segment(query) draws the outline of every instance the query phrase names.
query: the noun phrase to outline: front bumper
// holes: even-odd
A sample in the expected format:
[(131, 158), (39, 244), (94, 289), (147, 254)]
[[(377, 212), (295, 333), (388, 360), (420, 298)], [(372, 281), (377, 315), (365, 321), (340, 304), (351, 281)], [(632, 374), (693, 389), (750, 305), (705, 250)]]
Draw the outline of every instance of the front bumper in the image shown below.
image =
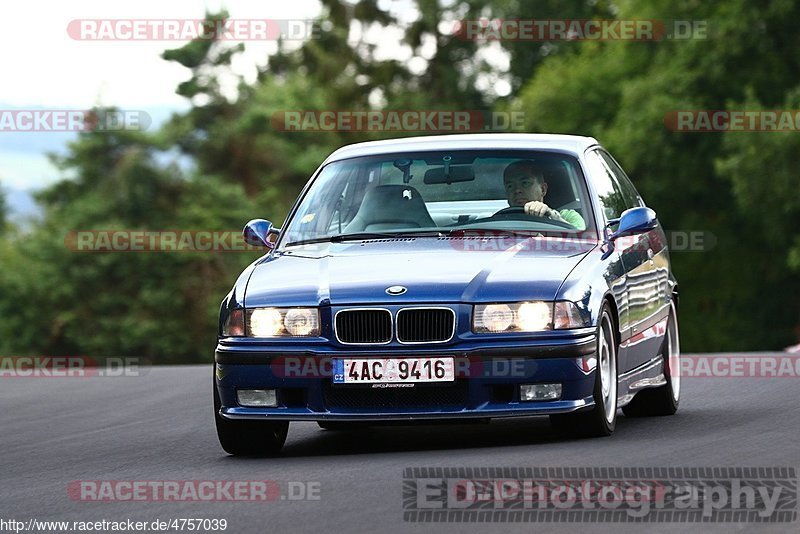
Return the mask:
[[(253, 343), (220, 342), (215, 353), (215, 382), (221, 402), (218, 413), (226, 419), (287, 420), (292, 421), (403, 421), (474, 418), (493, 418), (568, 413), (593, 407), (594, 371), (583, 372), (579, 360), (595, 353), (596, 341), (594, 329), (585, 329), (557, 338), (521, 342), (463, 343), (449, 347), (415, 346), (348, 349), (330, 346), (259, 346)], [(362, 356), (366, 354), (373, 358), (407, 356), (452, 356), (456, 358), (457, 376), (455, 383), (439, 384), (417, 384), (412, 388), (374, 388), (368, 385), (333, 386), (330, 371), (330, 359), (339, 357)], [(278, 406), (269, 408), (244, 407), (237, 404), (236, 389), (277, 389)], [(562, 398), (552, 401), (520, 401), (519, 384), (558, 383), (562, 384)]]

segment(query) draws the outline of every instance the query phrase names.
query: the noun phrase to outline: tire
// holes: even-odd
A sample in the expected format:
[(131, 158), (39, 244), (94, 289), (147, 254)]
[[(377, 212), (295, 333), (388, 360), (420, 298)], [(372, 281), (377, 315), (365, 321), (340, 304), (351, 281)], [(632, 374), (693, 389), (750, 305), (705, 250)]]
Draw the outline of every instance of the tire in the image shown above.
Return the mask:
[(611, 435), (615, 429), (617, 416), (618, 366), (617, 358), (618, 352), (617, 338), (614, 333), (615, 325), (609, 303), (605, 302), (600, 312), (597, 330), (597, 347), (596, 351), (597, 365), (595, 372), (594, 400), (595, 406), (589, 411), (570, 414), (559, 414), (550, 416), (551, 425), (559, 433), (577, 437), (603, 437)]
[(676, 310), (672, 302), (667, 325), (667, 329), (661, 352), (664, 363), (664, 375), (667, 383), (656, 388), (646, 389), (637, 393), (628, 405), (622, 408), (624, 414), (629, 417), (662, 416), (676, 414), (680, 402), (681, 382), (679, 374), (672, 371), (680, 369), (680, 349), (679, 334)]
[(226, 453), (233, 455), (273, 455), (278, 453), (284, 445), (288, 432), (289, 422), (268, 422), (241, 420), (227, 420), (219, 414), (221, 404), (215, 378), (214, 381), (214, 414), (218, 438), (221, 446)]

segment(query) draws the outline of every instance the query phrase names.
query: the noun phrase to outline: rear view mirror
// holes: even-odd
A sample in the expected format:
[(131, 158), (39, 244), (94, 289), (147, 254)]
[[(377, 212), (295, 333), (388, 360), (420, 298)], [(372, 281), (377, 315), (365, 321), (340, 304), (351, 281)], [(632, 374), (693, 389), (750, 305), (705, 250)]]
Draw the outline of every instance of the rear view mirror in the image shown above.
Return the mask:
[(276, 244), (268, 238), (272, 235), (278, 236), (280, 229), (274, 227), (270, 221), (262, 219), (255, 219), (248, 222), (243, 229), (243, 238), (246, 243), (253, 246), (266, 247), (271, 250)]
[(436, 167), (426, 171), (423, 180), (425, 184), (449, 184), (459, 182), (473, 181), (475, 177), (472, 165), (446, 165), (448, 166)]

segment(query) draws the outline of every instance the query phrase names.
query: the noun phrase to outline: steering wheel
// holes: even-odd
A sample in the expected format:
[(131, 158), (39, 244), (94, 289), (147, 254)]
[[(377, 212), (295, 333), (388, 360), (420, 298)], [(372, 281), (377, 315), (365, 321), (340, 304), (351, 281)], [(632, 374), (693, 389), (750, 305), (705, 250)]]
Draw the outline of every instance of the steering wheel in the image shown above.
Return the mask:
[(543, 221), (553, 225), (568, 229), (576, 229), (573, 225), (565, 221), (554, 220), (550, 218), (527, 214), (524, 211), (524, 207), (518, 206), (511, 206), (500, 210), (485, 220), (498, 218), (501, 219), (517, 219), (522, 220), (523, 218), (517, 216), (524, 215), (524, 218), (531, 218)]

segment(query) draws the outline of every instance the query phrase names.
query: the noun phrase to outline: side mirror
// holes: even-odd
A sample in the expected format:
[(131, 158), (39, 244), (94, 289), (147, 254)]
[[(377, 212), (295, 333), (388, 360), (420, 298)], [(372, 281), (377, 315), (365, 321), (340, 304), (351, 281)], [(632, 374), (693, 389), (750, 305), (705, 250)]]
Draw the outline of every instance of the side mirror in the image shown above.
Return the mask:
[(609, 226), (618, 222), (619, 224), (617, 231), (608, 237), (608, 241), (613, 241), (618, 238), (623, 236), (639, 234), (655, 229), (658, 223), (656, 214), (652, 209), (645, 207), (635, 207), (627, 210), (623, 212), (618, 220), (609, 221)]
[(255, 219), (248, 222), (243, 229), (243, 237), (245, 242), (250, 245), (257, 246), (266, 247), (271, 250), (275, 246), (274, 242), (269, 240), (270, 235), (279, 235), (280, 229), (274, 227), (270, 221), (262, 219)]

